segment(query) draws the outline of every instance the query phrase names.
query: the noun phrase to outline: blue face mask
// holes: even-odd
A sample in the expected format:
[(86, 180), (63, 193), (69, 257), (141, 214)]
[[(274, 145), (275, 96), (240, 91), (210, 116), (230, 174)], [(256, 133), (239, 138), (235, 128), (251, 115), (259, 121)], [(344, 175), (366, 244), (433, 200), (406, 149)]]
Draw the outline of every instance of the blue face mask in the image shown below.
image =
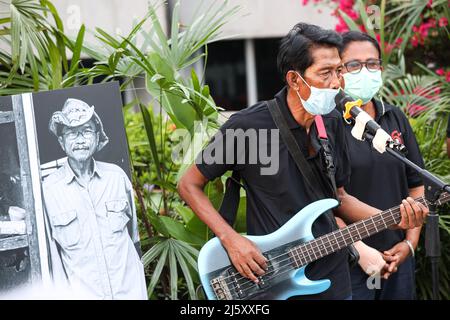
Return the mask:
[(307, 112), (313, 115), (324, 115), (330, 113), (335, 107), (335, 97), (338, 93), (339, 89), (328, 89), (317, 88), (309, 85), (297, 71), (297, 74), (302, 80), (310, 89), (311, 93), (309, 98), (306, 101), (302, 99), (298, 90), (296, 92), (303, 106)]
[(383, 83), (380, 70), (373, 72), (368, 71), (366, 67), (363, 67), (359, 73), (355, 74), (347, 73), (343, 74), (345, 85), (344, 92), (349, 95), (356, 100), (357, 99), (361, 99), (364, 104), (368, 103), (380, 89)]

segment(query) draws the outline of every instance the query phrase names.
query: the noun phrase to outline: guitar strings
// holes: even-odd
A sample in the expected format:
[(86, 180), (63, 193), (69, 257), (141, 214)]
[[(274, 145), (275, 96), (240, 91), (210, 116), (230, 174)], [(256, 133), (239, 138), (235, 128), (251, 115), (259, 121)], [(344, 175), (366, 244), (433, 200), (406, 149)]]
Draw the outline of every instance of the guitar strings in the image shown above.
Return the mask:
[[(243, 286), (249, 284), (252, 286), (239, 290), (244, 291), (251, 290), (253, 286), (256, 285), (253, 281), (243, 276), (238, 273), (234, 274), (223, 278), (223, 280), (233, 277), (237, 283), (237, 285), (227, 289), (230, 290), (234, 290), (240, 288), (241, 284)], [(385, 221), (388, 221), (388, 219), (392, 219), (393, 221), (388, 222), (389, 225), (394, 224), (396, 221), (395, 217), (392, 215), (400, 213), (399, 206), (397, 206), (365, 220), (359, 221), (353, 224), (354, 228), (358, 224), (364, 223), (369, 219), (380, 218), (385, 213), (390, 213), (391, 217), (386, 218)], [(325, 236), (320, 237), (311, 241), (316, 241), (320, 239), (324, 245), (323, 238), (326, 238), (328, 245), (332, 243), (328, 236), (343, 230), (344, 229), (339, 229), (332, 232)], [(281, 265), (282, 262), (292, 260), (289, 256), (287, 259), (284, 259), (278, 262), (281, 266), (278, 270), (274, 270), (264, 275), (267, 276), (272, 273), (276, 272), (287, 266), (291, 266), (291, 263)], [(450, 199), (450, 194), (445, 194), (437, 201), (439, 205), (444, 201)], [(355, 232), (350, 230), (348, 234), (350, 236), (349, 239), (345, 239), (346, 235), (342, 234), (342, 232), (340, 236), (345, 242), (350, 239), (353, 242), (352, 232)], [(300, 249), (302, 246), (306, 248), (310, 259), (312, 256), (309, 252), (309, 250), (313, 249), (311, 244), (311, 249), (307, 249), (305, 245), (310, 244), (310, 242), (302, 244), (294, 248)], [(289, 255), (289, 253), (284, 253), (277, 256), (267, 261), (274, 261), (278, 258), (284, 256)], [(415, 200), (426, 205), (426, 199), (422, 196)], [(285, 273), (296, 269), (300, 267), (295, 268), (291, 268), (275, 275), (277, 277)], [(373, 229), (378, 230), (375, 225), (369, 228), (370, 230), (368, 237)], [(228, 285), (234, 283), (231, 281), (224, 281), (228, 288)], [(314, 251), (313, 251), (315, 258), (313, 261), (320, 259), (321, 257), (317, 258)], [(276, 277), (270, 277), (264, 280), (268, 281)], [(245, 280), (243, 283), (239, 284), (239, 281), (243, 279)], [(234, 275), (239, 274), (238, 278)], [(322, 250), (319, 249), (319, 252), (322, 253)], [(360, 238), (362, 236), (358, 233)], [(326, 253), (327, 255), (332, 253)], [(342, 249), (341, 247), (337, 250)], [(366, 226), (366, 230), (368, 231)], [(306, 262), (306, 264), (310, 262)]]
[[(233, 287), (228, 290), (234, 290), (239, 288), (240, 290), (244, 292), (251, 289), (256, 284), (252, 281), (240, 275), (240, 279), (237, 279), (237, 281), (238, 285)], [(292, 270), (299, 268), (299, 267), (295, 268), (288, 268), (288, 269), (277, 274), (275, 275), (277, 276), (267, 278), (266, 281), (268, 281), (283, 274)], [(279, 262), (281, 266), (279, 269), (268, 273), (267, 275), (276, 271), (278, 271), (287, 266), (291, 266), (291, 263), (285, 264), (286, 265), (281, 265), (281, 262), (283, 262), (291, 259), (289, 258), (283, 260)], [(392, 219), (395, 221), (391, 221), (387, 224), (393, 224), (396, 222), (394, 217), (392, 216), (388, 219)], [(245, 286), (243, 285), (250, 284), (250, 287), (241, 289), (240, 285)], [(239, 280), (241, 280), (241, 279), (245, 279), (244, 283), (240, 284), (239, 284)], [(227, 286), (231, 283), (230, 282), (226, 282)], [(350, 237), (353, 242), (353, 237), (352, 239), (351, 234), (350, 232)], [(286, 254), (286, 253), (283, 254), (279, 256), (287, 255)], [(376, 226), (374, 225), (375, 229), (377, 230)], [(364, 221), (362, 221), (357, 222), (360, 223)], [(372, 227), (371, 229), (370, 227), (371, 231), (373, 231)], [(321, 252), (322, 254), (322, 250), (318, 250)], [(396, 209), (397, 208), (393, 208), (392, 210)], [(319, 237), (315, 240), (320, 239)], [(309, 253), (307, 254), (311, 257)], [(307, 264), (308, 262), (304, 263)], [(317, 261), (317, 256), (316, 259)]]
[[(233, 275), (225, 277), (224, 279), (234, 277), (235, 281), (225, 281), (229, 290), (239, 290), (243, 292), (250, 290), (253, 286), (257, 285), (253, 281), (243, 276), (239, 273), (235, 273), (239, 275), (238, 277)], [(265, 281), (269, 281), (286, 273), (287, 272), (300, 268), (301, 266), (294, 268), (290, 262), (283, 265), (282, 263), (286, 261), (290, 261), (292, 259), (290, 257), (277, 262), (281, 266), (276, 270), (272, 270), (263, 276), (267, 276), (277, 272), (279, 272), (274, 276), (265, 279)], [(270, 260), (273, 261), (277, 258), (283, 256), (290, 255), (288, 253), (284, 253)], [(353, 242), (353, 237), (345, 238), (347, 237), (342, 236), (345, 240), (343, 241), (352, 240)], [(292, 267), (279, 273), (280, 269), (287, 267), (285, 266)], [(239, 287), (244, 286), (250, 283), (250, 287), (244, 288)], [(240, 280), (246, 280), (240, 284), (239, 282)], [(237, 282), (237, 285), (233, 285), (233, 282)], [(321, 257), (317, 258), (313, 261), (320, 259)], [(231, 283), (233, 286), (228, 287)], [(391, 221), (395, 223), (395, 220)], [(318, 250), (321, 252), (323, 250)], [(338, 249), (342, 249), (343, 247)], [(310, 262), (306, 262), (306, 264)]]
[[(335, 233), (341, 233), (340, 237), (343, 238), (343, 232), (345, 229), (350, 231), (349, 233), (351, 237), (352, 232), (350, 229), (351, 227), (355, 228), (358, 224), (362, 224), (370, 220), (374, 223), (374, 219), (381, 219), (383, 221), (382, 215), (388, 213), (390, 214), (389, 219), (393, 218), (395, 223), (395, 218), (392, 217), (393, 214), (398, 214), (400, 211), (398, 206), (390, 209), (386, 210), (379, 214), (373, 216), (367, 219), (360, 221), (348, 226), (344, 229), (338, 229), (326, 235), (320, 237), (309, 242), (299, 245), (298, 247), (302, 246), (306, 246), (312, 242), (317, 242), (317, 240), (324, 238), (333, 234), (335, 237)], [(450, 199), (450, 194), (446, 195), (443, 195), (438, 201), (440, 205), (442, 200), (443, 201)], [(425, 201), (424, 197), (420, 197), (415, 200), (418, 201)], [(375, 229), (377, 232), (378, 230), (374, 224), (374, 229), (370, 228), (371, 232)], [(271, 259), (275, 259), (286, 254), (287, 253), (282, 254)], [(224, 279), (228, 279), (226, 278), (234, 277), (234, 275), (231, 275), (223, 278)], [(385, 228), (387, 228), (386, 222), (385, 224)], [(363, 239), (369, 235), (362, 237)], [(314, 249), (312, 248), (307, 250)], [(267, 260), (270, 261), (272, 260)]]
[[(241, 284), (243, 285), (248, 283), (254, 285), (255, 283), (247, 278), (243, 276), (238, 273), (235, 273), (235, 275), (227, 276), (229, 277), (224, 278), (224, 280), (227, 278), (234, 277), (236, 282), (238, 283), (238, 286), (233, 287), (233, 289), (236, 289), (239, 285), (239, 281), (243, 279), (244, 280), (246, 280)], [(308, 252), (312, 251), (315, 257), (310, 261), (305, 260), (304, 264), (314, 261), (318, 259), (319, 259), (315, 253), (315, 251), (310, 249), (314, 249), (315, 248), (307, 249), (306, 247), (306, 243), (301, 245), (296, 248), (301, 247), (305, 247), (308, 253), (309, 259), (311, 259), (313, 255)], [(349, 240), (354, 241), (353, 237), (352, 237), (351, 233), (346, 235), (341, 234), (340, 237), (346, 242)], [(284, 253), (268, 261), (273, 261), (280, 257), (285, 256), (290, 254), (288, 253)], [(287, 258), (277, 262), (280, 264), (285, 261), (290, 261), (290, 257)], [(278, 271), (279, 270), (274, 270), (266, 274), (266, 276), (270, 274)], [(378, 230), (375, 225), (374, 228), (370, 228), (371, 231), (376, 230)], [(228, 285), (227, 286), (233, 282), (226, 281), (224, 282)], [(328, 244), (330, 244), (331, 243), (329, 239), (327, 239)], [(340, 230), (337, 230), (332, 233), (335, 233), (339, 231)], [(237, 274), (240, 276), (238, 277), (234, 276)], [(320, 253), (321, 252), (323, 251), (319, 249)], [(393, 222), (391, 220), (389, 224)], [(271, 278), (266, 279), (269, 280), (273, 278)], [(303, 256), (306, 258), (306, 255)], [(316, 249), (318, 249), (317, 246)], [(389, 218), (392, 219), (394, 218)], [(395, 223), (395, 218), (394, 221)], [(357, 222), (360, 223), (362, 222)], [(356, 234), (355, 237), (356, 239)], [(343, 247), (339, 248), (340, 249)]]
[[(308, 255), (311, 259), (312, 255), (313, 254), (309, 254), (309, 251), (312, 251), (314, 254), (314, 249), (318, 249), (318, 247), (313, 248), (312, 242), (316, 243), (319, 239), (323, 242), (322, 238), (326, 238), (328, 246), (329, 245), (330, 245), (332, 240), (328, 239), (332, 234), (336, 240), (337, 239), (336, 234), (338, 234), (341, 239), (346, 242), (349, 239), (346, 239), (344, 233), (341, 231), (344, 229), (338, 229), (326, 235), (320, 237), (309, 242), (298, 245), (293, 248), (300, 249), (302, 249), (299, 247), (303, 247), (307, 249), (306, 252), (308, 252)], [(283, 253), (268, 260), (268, 262), (272, 262), (276, 260), (278, 258), (289, 254), (290, 253), (283, 252)], [(367, 236), (369, 236), (371, 231), (376, 230), (378, 230), (375, 224), (374, 226), (369, 228), (371, 230)], [(354, 226), (364, 223), (366, 221), (360, 221), (355, 223), (354, 222)], [(351, 232), (346, 235), (350, 235), (350, 238), (353, 242), (352, 232), (355, 232), (353, 231), (349, 231)], [(225, 280), (232, 277), (235, 277), (235, 275), (229, 275), (231, 276), (224, 277), (223, 280)], [(381, 216), (373, 216), (372, 218), (368, 218), (373, 220), (373, 217), (377, 218), (381, 218)], [(311, 247), (309, 250), (306, 245), (310, 245)], [(394, 223), (395, 222), (395, 218), (389, 217), (389, 219), (394, 219)], [(246, 278), (242, 276), (242, 278), (246, 279), (248, 278)]]

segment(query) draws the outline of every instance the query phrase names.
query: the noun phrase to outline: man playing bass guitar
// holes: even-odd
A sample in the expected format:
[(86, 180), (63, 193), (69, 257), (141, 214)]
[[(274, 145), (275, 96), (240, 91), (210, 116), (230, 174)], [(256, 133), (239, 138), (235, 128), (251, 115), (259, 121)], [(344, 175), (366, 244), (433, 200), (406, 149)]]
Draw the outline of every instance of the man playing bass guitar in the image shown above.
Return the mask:
[[(209, 145), (199, 155), (195, 164), (189, 168), (179, 182), (178, 189), (181, 196), (197, 215), (216, 235), (225, 249), (232, 264), (241, 275), (257, 283), (267, 270), (267, 260), (258, 247), (250, 240), (236, 232), (215, 209), (203, 191), (206, 184), (230, 171), (239, 172), (247, 193), (247, 235), (267, 235), (279, 229), (300, 210), (316, 200), (293, 159), (284, 141), (278, 135), (278, 130), (266, 102), (261, 102), (234, 114), (221, 128)], [(309, 165), (319, 178), (315, 182), (327, 197), (333, 198), (334, 192), (325, 168), (314, 115), (322, 115), (335, 168), (334, 180), (340, 205), (333, 213), (348, 222), (355, 222), (378, 214), (380, 210), (364, 203), (346, 193), (343, 187), (350, 177), (350, 165), (341, 115), (335, 109), (334, 99), (340, 87), (342, 66), (338, 51), (342, 44), (341, 36), (330, 30), (326, 30), (314, 25), (299, 23), (282, 39), (278, 54), (278, 68), (287, 86), (275, 95), (275, 99), (287, 124)], [(296, 296), (300, 299), (351, 299), (351, 285), (346, 250), (340, 250), (309, 264), (305, 270), (307, 278), (313, 280), (327, 278), (331, 280), (331, 286), (321, 294)], [(429, 210), (425, 206), (408, 197), (400, 205), (401, 220), (396, 228), (407, 229), (421, 226)], [(316, 238), (336, 230), (336, 224), (322, 214), (312, 225), (312, 233)], [(270, 151), (270, 157), (262, 157), (262, 153)]]

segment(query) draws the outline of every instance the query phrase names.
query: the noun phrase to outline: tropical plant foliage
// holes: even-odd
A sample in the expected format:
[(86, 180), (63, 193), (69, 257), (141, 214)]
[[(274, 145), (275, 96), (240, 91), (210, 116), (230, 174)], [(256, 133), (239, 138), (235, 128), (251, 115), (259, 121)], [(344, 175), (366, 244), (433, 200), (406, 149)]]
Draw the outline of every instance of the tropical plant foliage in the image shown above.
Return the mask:
[[(156, 7), (150, 4), (148, 14), (136, 26), (127, 37), (119, 41), (102, 30), (97, 29), (98, 37), (103, 43), (106, 52), (102, 55), (100, 50), (90, 49), (89, 52), (96, 52), (95, 56), (98, 61), (94, 67), (84, 71), (84, 79), (91, 79), (98, 76), (106, 76), (105, 81), (120, 78), (125, 79), (122, 89), (133, 90), (133, 80), (143, 76), (145, 80), (145, 89), (171, 120), (167, 122), (162, 113), (155, 117), (153, 107), (138, 102), (142, 118), (138, 120), (134, 115), (130, 116), (140, 129), (135, 131), (136, 135), (129, 135), (130, 145), (137, 144), (143, 148), (138, 148), (138, 152), (131, 151), (136, 155), (150, 151), (149, 157), (133, 157), (133, 162), (136, 168), (135, 183), (143, 218), (147, 231), (143, 260), (145, 266), (150, 270), (149, 297), (156, 298), (159, 294), (172, 299), (178, 299), (179, 275), (180, 270), (190, 299), (198, 299), (196, 287), (199, 282), (196, 270), (196, 261), (198, 250), (211, 236), (205, 225), (190, 210), (182, 204), (176, 192), (176, 178), (183, 166), (174, 163), (172, 155), (174, 141), (173, 128), (185, 130), (182, 138), (187, 139), (188, 145), (194, 145), (196, 133), (204, 136), (197, 148), (208, 139), (208, 133), (217, 128), (217, 108), (210, 94), (208, 85), (203, 85), (193, 68), (188, 79), (182, 76), (183, 71), (206, 55), (199, 50), (209, 42), (216, 40), (220, 33), (220, 27), (237, 11), (236, 7), (227, 8), (227, 2), (214, 2), (209, 9), (196, 16), (190, 24), (181, 28), (179, 22), (179, 2), (174, 6), (170, 38), (165, 33), (156, 13)], [(208, 185), (207, 190), (211, 199), (221, 197), (223, 188), (221, 181)], [(144, 45), (138, 48), (135, 39), (139, 33), (144, 39)], [(142, 27), (146, 21), (150, 21), (152, 26), (149, 32), (143, 32)], [(184, 155), (182, 165), (187, 166), (194, 160)], [(162, 288), (162, 293), (154, 293), (159, 283)], [(142, 125), (145, 129), (146, 140), (142, 135)], [(147, 172), (155, 172), (153, 176)], [(136, 142), (135, 137), (141, 137)]]
[[(13, 0), (0, 2), (2, 9), (3, 16), (0, 16), (0, 40), (2, 47), (9, 50), (0, 50), (0, 62), (2, 66), (0, 73), (0, 94), (5, 95), (32, 91), (56, 89), (76, 85), (75, 77), (72, 77), (80, 70), (80, 58), (85, 32), (85, 26), (81, 27), (75, 40), (70, 40), (64, 33), (63, 24), (55, 8), (51, 2), (46, 0), (37, 1), (33, 0)], [(50, 18), (54, 20), (53, 24), (49, 22)], [(68, 59), (69, 53), (71, 57), (70, 63)]]

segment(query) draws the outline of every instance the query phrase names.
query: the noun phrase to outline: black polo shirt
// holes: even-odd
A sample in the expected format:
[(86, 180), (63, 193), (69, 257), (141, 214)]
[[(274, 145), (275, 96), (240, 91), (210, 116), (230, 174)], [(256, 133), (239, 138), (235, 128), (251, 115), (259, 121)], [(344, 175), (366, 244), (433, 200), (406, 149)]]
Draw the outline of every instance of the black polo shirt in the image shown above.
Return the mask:
[[(247, 194), (247, 234), (252, 235), (263, 235), (268, 234), (278, 229), (304, 207), (316, 200), (306, 185), (300, 172), (280, 137), (278, 146), (271, 142), (270, 136), (271, 130), (277, 129), (265, 102), (260, 102), (255, 105), (233, 114), (221, 128), (217, 135), (199, 155), (196, 161), (198, 169), (209, 181), (221, 176), (227, 171), (236, 169), (240, 172)], [(332, 283), (331, 287), (322, 294), (299, 298), (320, 299), (344, 299), (351, 295), (351, 290), (346, 250), (342, 250), (310, 264), (305, 271), (309, 279), (314, 280), (329, 278)], [(323, 181), (318, 181), (325, 193), (332, 197), (332, 188), (329, 181), (325, 176), (325, 170), (322, 164), (320, 148), (315, 125), (310, 129), (311, 144), (316, 153), (313, 157), (308, 155), (308, 144), (310, 139), (305, 129), (296, 122), (288, 108), (286, 100), (287, 89), (283, 88), (275, 97), (299, 145), (312, 168), (323, 177)], [(337, 169), (335, 178), (338, 188), (349, 182), (350, 170), (343, 126), (338, 112), (333, 112), (323, 117)], [(261, 175), (261, 169), (269, 166), (259, 159), (254, 163), (249, 163), (249, 150), (256, 144), (258, 148), (265, 147), (271, 152), (278, 152), (279, 158), (279, 170), (273, 175)], [(229, 144), (223, 142), (230, 138), (226, 133), (226, 129), (242, 129), (247, 132), (251, 129), (267, 129), (267, 138), (262, 145), (259, 136), (257, 143), (249, 139), (245, 145), (238, 144), (235, 139)], [(331, 232), (334, 228), (329, 219), (322, 215), (314, 222), (312, 230), (315, 237)], [(231, 162), (207, 164), (201, 159), (206, 154), (212, 154), (214, 150), (222, 153), (223, 159), (232, 151), (235, 156)], [(245, 155), (247, 161), (243, 164), (238, 163), (239, 155)]]
[[(345, 130), (350, 157), (351, 171), (350, 182), (345, 187), (346, 191), (360, 200), (378, 209), (385, 210), (400, 204), (403, 199), (409, 196), (409, 189), (423, 185), (421, 178), (415, 171), (409, 168), (402, 162), (387, 153), (380, 154), (366, 141), (356, 140), (351, 134), (351, 125), (345, 125)], [(424, 164), (415, 136), (407, 118), (400, 109), (386, 103), (382, 104), (380, 101), (374, 100), (376, 111), (375, 121), (394, 139), (400, 139), (408, 151), (407, 158), (411, 161), (423, 168)], [(405, 232), (401, 230), (393, 230), (387, 229), (364, 240), (365, 243), (381, 251), (387, 250), (405, 238)]]

